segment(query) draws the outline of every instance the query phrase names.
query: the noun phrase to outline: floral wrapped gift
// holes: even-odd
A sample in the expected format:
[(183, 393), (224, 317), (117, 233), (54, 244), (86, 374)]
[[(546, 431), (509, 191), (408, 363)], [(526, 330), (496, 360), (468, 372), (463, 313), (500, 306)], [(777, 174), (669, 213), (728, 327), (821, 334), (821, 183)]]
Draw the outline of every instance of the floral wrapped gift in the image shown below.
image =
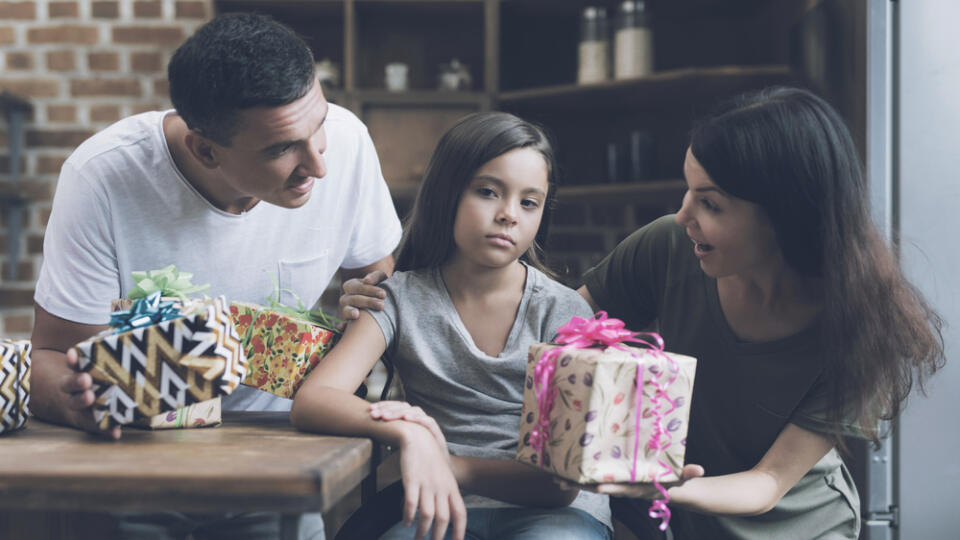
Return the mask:
[(0, 385), (0, 411), (2, 415), (0, 422), (0, 433), (16, 430), (25, 425), (29, 411), (30, 369), (31, 361), (30, 357), (31, 347), (30, 341), (2, 339), (0, 343)]
[(146, 297), (134, 301), (130, 309), (112, 313), (111, 330), (76, 345), (80, 370), (90, 373), (94, 381), (94, 416), (101, 429), (132, 423), (137, 420), (231, 393), (246, 375), (246, 360), (224, 298), (186, 302), (182, 309), (173, 302), (160, 300), (160, 291), (155, 291)]
[[(659, 336), (625, 331), (621, 321), (609, 319), (602, 312), (596, 320), (574, 319), (560, 330), (557, 344), (538, 344), (531, 346), (528, 358), (522, 419), (517, 460), (538, 466), (577, 483), (665, 482), (679, 480), (682, 471), (688, 418), (697, 359), (663, 351)], [(623, 341), (641, 342), (652, 347), (645, 349), (624, 346)]]
[(339, 334), (330, 323), (316, 313), (275, 305), (268, 307), (242, 302), (232, 302), (229, 310), (242, 340), (249, 364), (249, 371), (242, 383), (290, 399), (300, 386), (308, 373), (334, 344)]
[(136, 421), (132, 425), (153, 429), (172, 429), (212, 427), (222, 424), (222, 412), (221, 397), (204, 401)]

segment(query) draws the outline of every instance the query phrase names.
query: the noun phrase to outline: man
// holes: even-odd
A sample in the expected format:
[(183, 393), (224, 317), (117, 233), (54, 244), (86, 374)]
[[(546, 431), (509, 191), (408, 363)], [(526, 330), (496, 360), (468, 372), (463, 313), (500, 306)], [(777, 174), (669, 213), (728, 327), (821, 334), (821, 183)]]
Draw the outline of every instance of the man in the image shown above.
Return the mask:
[[(44, 262), (36, 288), (31, 410), (39, 417), (96, 432), (90, 407), (94, 400), (90, 375), (75, 372), (76, 356), (67, 349), (107, 327), (110, 299), (122, 297), (132, 286), (131, 271), (161, 268), (171, 263), (194, 275), (194, 284), (210, 283), (210, 295), (224, 295), (231, 300), (262, 302), (279, 286), (306, 301), (316, 300), (338, 268), (344, 280), (378, 270), (390, 274), (401, 231), (367, 130), (353, 114), (326, 101), (314, 73), (313, 57), (308, 47), (287, 28), (261, 16), (234, 13), (212, 19), (178, 48), (167, 69), (175, 111), (145, 113), (122, 120), (84, 142), (67, 160), (62, 169), (45, 238)], [(222, 402), (227, 410), (289, 410), (290, 401), (242, 385)], [(106, 434), (119, 439), (119, 427)], [(295, 303), (287, 292), (282, 301)]]

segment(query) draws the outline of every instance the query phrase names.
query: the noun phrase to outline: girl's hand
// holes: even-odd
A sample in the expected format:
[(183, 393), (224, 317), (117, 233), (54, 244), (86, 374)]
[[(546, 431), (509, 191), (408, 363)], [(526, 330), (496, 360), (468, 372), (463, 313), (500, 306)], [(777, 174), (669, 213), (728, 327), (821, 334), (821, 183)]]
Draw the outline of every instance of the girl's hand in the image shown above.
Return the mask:
[[(602, 494), (623, 497), (627, 497), (654, 500), (662, 498), (662, 493), (651, 483), (618, 483), (596, 484), (576, 484), (556, 477), (555, 482), (564, 489), (572, 489), (577, 488)], [(668, 489), (680, 485), (693, 478), (703, 477), (705, 471), (701, 465), (689, 464), (682, 469), (682, 478), (679, 482), (662, 483), (663, 487)]]
[(355, 278), (347, 280), (342, 286), (342, 294), (339, 300), (340, 316), (345, 321), (355, 320), (359, 317), (360, 309), (371, 309), (379, 311), (384, 309), (383, 299), (387, 296), (385, 291), (376, 285), (388, 278), (382, 270), (375, 270), (361, 279)]
[(417, 424), (427, 429), (434, 437), (438, 444), (444, 451), (449, 462), (450, 458), (445, 437), (436, 421), (417, 406), (413, 406), (406, 402), (398, 401), (382, 401), (371, 404), (370, 409), (370, 416), (374, 419), (384, 421), (403, 420)]
[(418, 518), (415, 540), (422, 540), (433, 525), (432, 540), (442, 540), (450, 525), (455, 540), (464, 540), (466, 525), (466, 510), (460, 493), (459, 486), (449, 465), (442, 461), (443, 452), (432, 434), (420, 425), (409, 424), (409, 429), (406, 429), (400, 445), (401, 474), (405, 492), (405, 498), (403, 512), (403, 523), (409, 527)]

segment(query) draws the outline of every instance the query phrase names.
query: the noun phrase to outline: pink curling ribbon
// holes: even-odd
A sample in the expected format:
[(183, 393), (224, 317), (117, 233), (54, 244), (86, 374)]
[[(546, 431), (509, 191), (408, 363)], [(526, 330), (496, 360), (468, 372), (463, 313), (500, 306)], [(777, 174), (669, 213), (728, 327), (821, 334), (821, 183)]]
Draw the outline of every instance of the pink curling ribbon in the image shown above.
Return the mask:
[[(671, 445), (671, 436), (662, 424), (663, 417), (677, 408), (665, 391), (677, 378), (678, 368), (674, 360), (664, 353), (664, 342), (658, 334), (633, 332), (625, 329), (625, 324), (620, 320), (607, 317), (607, 312), (601, 311), (591, 320), (575, 317), (559, 329), (556, 341), (561, 347), (552, 349), (543, 354), (535, 367), (534, 378), (534, 388), (538, 404), (538, 420), (531, 432), (530, 443), (540, 457), (540, 463), (543, 464), (543, 450), (549, 437), (550, 425), (549, 419), (557, 389), (553, 384), (557, 358), (566, 351), (598, 346), (614, 348), (637, 355), (621, 344), (625, 342), (635, 342), (649, 347), (658, 365), (649, 367), (654, 376), (651, 380), (655, 390), (652, 400), (651, 412), (654, 419), (654, 426), (648, 446), (655, 451), (660, 472), (653, 476), (654, 485), (664, 498), (652, 503), (649, 514), (653, 518), (663, 518), (659, 529), (666, 530), (671, 515), (668, 506), (669, 494), (658, 480), (673, 470), (659, 458), (660, 453)], [(645, 363), (641, 360), (637, 364), (634, 443), (634, 453), (631, 474), (631, 482), (636, 482), (636, 477), (640, 443), (639, 439)], [(666, 360), (673, 375), (667, 382), (662, 381), (664, 370), (661, 360)], [(662, 412), (663, 400), (670, 404), (670, 409)]]

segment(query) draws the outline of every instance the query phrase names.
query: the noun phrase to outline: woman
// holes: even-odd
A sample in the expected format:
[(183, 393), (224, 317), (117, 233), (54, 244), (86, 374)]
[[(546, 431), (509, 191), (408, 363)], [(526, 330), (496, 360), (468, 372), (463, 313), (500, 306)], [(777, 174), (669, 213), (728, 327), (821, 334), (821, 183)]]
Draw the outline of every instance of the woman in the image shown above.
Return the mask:
[[(656, 322), (669, 350), (699, 358), (685, 460), (704, 468), (688, 467), (685, 476), (696, 476), (669, 490), (675, 512), (671, 526), (676, 538), (856, 538), (859, 531), (859, 500), (850, 475), (838, 454), (847, 435), (878, 441), (878, 419), (895, 418), (916, 377), (920, 383), (944, 363), (940, 319), (901, 274), (892, 253), (870, 220), (866, 184), (850, 134), (838, 114), (823, 100), (804, 90), (778, 88), (740, 96), (694, 128), (683, 168), (688, 187), (679, 214), (656, 221), (634, 233), (586, 275), (580, 292), (594, 306), (638, 329)], [(595, 489), (604, 493), (650, 498), (656, 496), (647, 486), (607, 485)], [(643, 504), (635, 505), (637, 517), (645, 513)]]

